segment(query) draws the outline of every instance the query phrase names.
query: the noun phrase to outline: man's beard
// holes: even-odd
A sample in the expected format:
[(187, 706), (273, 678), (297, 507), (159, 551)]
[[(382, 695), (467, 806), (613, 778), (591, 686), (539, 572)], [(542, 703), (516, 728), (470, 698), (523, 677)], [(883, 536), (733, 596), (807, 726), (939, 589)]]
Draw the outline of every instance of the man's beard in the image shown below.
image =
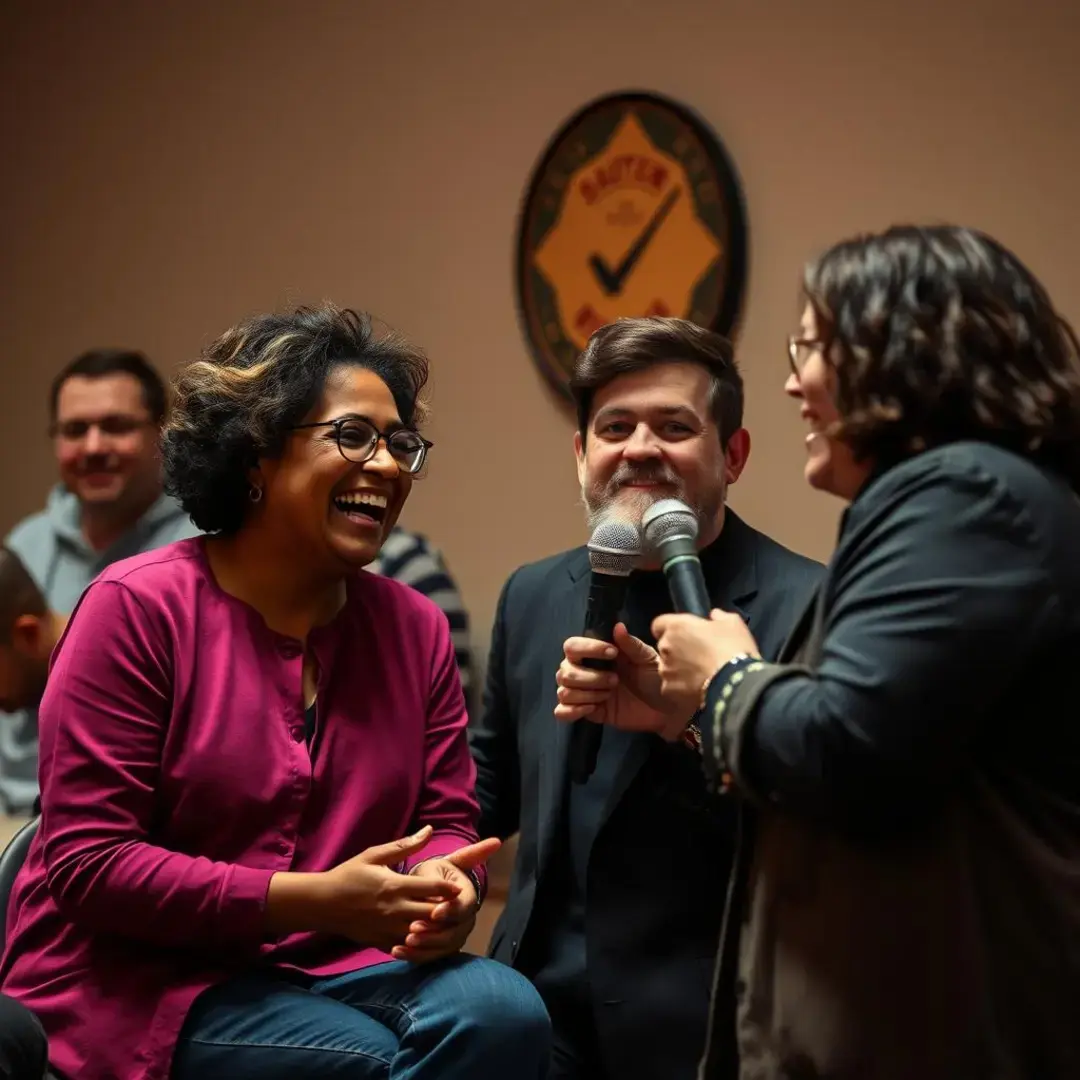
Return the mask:
[[(607, 481), (590, 487), (582, 486), (582, 500), (586, 510), (588, 528), (590, 536), (599, 523), (614, 513), (640, 526), (643, 515), (654, 503), (662, 499), (677, 499), (685, 503), (695, 512), (700, 529), (704, 532), (712, 528), (724, 500), (724, 490), (722, 486), (708, 493), (708, 497), (694, 502), (687, 498), (684, 486), (678, 475), (664, 465), (632, 466), (623, 462)], [(659, 486), (649, 489), (628, 489), (628, 485), (635, 483), (651, 483)]]

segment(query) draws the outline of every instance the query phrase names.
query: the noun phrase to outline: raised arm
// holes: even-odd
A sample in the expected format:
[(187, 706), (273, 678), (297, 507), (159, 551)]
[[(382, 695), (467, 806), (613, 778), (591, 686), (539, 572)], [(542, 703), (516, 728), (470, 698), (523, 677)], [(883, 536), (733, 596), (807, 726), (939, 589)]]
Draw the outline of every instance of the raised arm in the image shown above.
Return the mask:
[[(929, 465), (907, 477), (853, 524), (840, 547), (826, 596), (823, 654), (816, 671), (773, 665), (746, 674), (731, 696), (723, 729), (726, 761), (743, 787), (793, 812), (825, 817), (854, 827), (899, 824), (932, 808), (955, 779), (980, 717), (1013, 686), (1057, 614), (1055, 594), (1030, 514), (997, 479), (981, 472)], [(710, 696), (714, 708), (724, 687), (717, 685)]]

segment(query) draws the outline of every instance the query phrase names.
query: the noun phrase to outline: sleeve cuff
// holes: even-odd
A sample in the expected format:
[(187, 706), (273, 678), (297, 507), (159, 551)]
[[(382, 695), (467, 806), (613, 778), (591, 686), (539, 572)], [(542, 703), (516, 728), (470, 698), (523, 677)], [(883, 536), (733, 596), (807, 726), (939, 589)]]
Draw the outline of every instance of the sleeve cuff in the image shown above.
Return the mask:
[(724, 791), (735, 786), (745, 796), (762, 803), (773, 803), (768, 792), (759, 791), (744, 766), (746, 742), (752, 737), (754, 719), (763, 694), (773, 683), (798, 675), (810, 674), (803, 665), (784, 665), (755, 660), (732, 673), (725, 679), (710, 686), (707, 696), (703, 727), (709, 750), (707, 758), (717, 785)]
[[(434, 835), (423, 851), (399, 864), (400, 873), (411, 873), (416, 866), (432, 859), (443, 858), (463, 847), (476, 842), (475, 840), (455, 834), (442, 833)], [(480, 866), (469, 873), (478, 889), (478, 896), (481, 902), (486, 894), (487, 886), (487, 866)]]
[(222, 940), (248, 939), (254, 941), (261, 941), (264, 934), (264, 921), (266, 902), (270, 881), (276, 871), (271, 869), (257, 869), (236, 865), (230, 868), (221, 903)]

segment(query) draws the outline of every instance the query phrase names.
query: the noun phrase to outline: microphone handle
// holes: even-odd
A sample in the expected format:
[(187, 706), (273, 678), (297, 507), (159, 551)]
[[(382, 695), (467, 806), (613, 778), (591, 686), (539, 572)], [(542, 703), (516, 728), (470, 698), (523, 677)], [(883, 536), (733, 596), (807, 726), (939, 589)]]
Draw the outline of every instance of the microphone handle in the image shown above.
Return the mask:
[[(571, 732), (570, 753), (570, 771), (573, 782), (579, 784), (585, 784), (594, 772), (603, 735), (603, 725), (586, 719), (579, 719), (573, 723)], [(589, 658), (582, 661), (582, 666), (598, 670), (614, 670), (614, 661)]]
[(676, 612), (693, 614), (705, 618), (709, 618), (711, 609), (707, 588), (699, 559), (696, 554), (689, 555), (676, 555), (664, 563), (663, 568), (669, 586), (669, 590)]
[(662, 568), (667, 580), (675, 612), (693, 614), (708, 619), (712, 607), (696, 547), (694, 537), (676, 534), (669, 537), (662, 542), (661, 549)]
[[(592, 573), (585, 624), (582, 636), (611, 643), (628, 583), (627, 577)], [(582, 718), (574, 722), (571, 729), (569, 760), (571, 779), (578, 784), (586, 783), (595, 769), (603, 734), (603, 725)], [(614, 670), (614, 661), (590, 657), (582, 662), (582, 666), (595, 670)]]

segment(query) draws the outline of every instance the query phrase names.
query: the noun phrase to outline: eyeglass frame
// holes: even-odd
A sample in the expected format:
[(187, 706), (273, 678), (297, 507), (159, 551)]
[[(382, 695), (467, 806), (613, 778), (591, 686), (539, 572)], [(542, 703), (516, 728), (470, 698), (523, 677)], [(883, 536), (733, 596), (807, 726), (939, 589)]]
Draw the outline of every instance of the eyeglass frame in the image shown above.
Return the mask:
[[(327, 421), (309, 423), (292, 426), (289, 430), (294, 431), (328, 427), (333, 429), (335, 443), (343, 459), (353, 464), (365, 464), (375, 456), (381, 443), (385, 445), (388, 453), (398, 466), (408, 475), (416, 476), (421, 470), (426, 462), (428, 451), (435, 445), (412, 428), (405, 426), (396, 427), (390, 432), (382, 431), (366, 417), (356, 416), (347, 416)], [(341, 430), (350, 423), (364, 423), (375, 432), (376, 437), (367, 456), (358, 460), (348, 456), (341, 444)], [(389, 441), (392, 436), (403, 431), (418, 437), (423, 447), (418, 466), (412, 470), (406, 469), (390, 449)]]
[(792, 334), (788, 338), (788, 358), (792, 372), (797, 379), (801, 379), (801, 368), (797, 356), (800, 347), (807, 347), (819, 349), (823, 351), (827, 348), (827, 342), (819, 338), (807, 338)]

